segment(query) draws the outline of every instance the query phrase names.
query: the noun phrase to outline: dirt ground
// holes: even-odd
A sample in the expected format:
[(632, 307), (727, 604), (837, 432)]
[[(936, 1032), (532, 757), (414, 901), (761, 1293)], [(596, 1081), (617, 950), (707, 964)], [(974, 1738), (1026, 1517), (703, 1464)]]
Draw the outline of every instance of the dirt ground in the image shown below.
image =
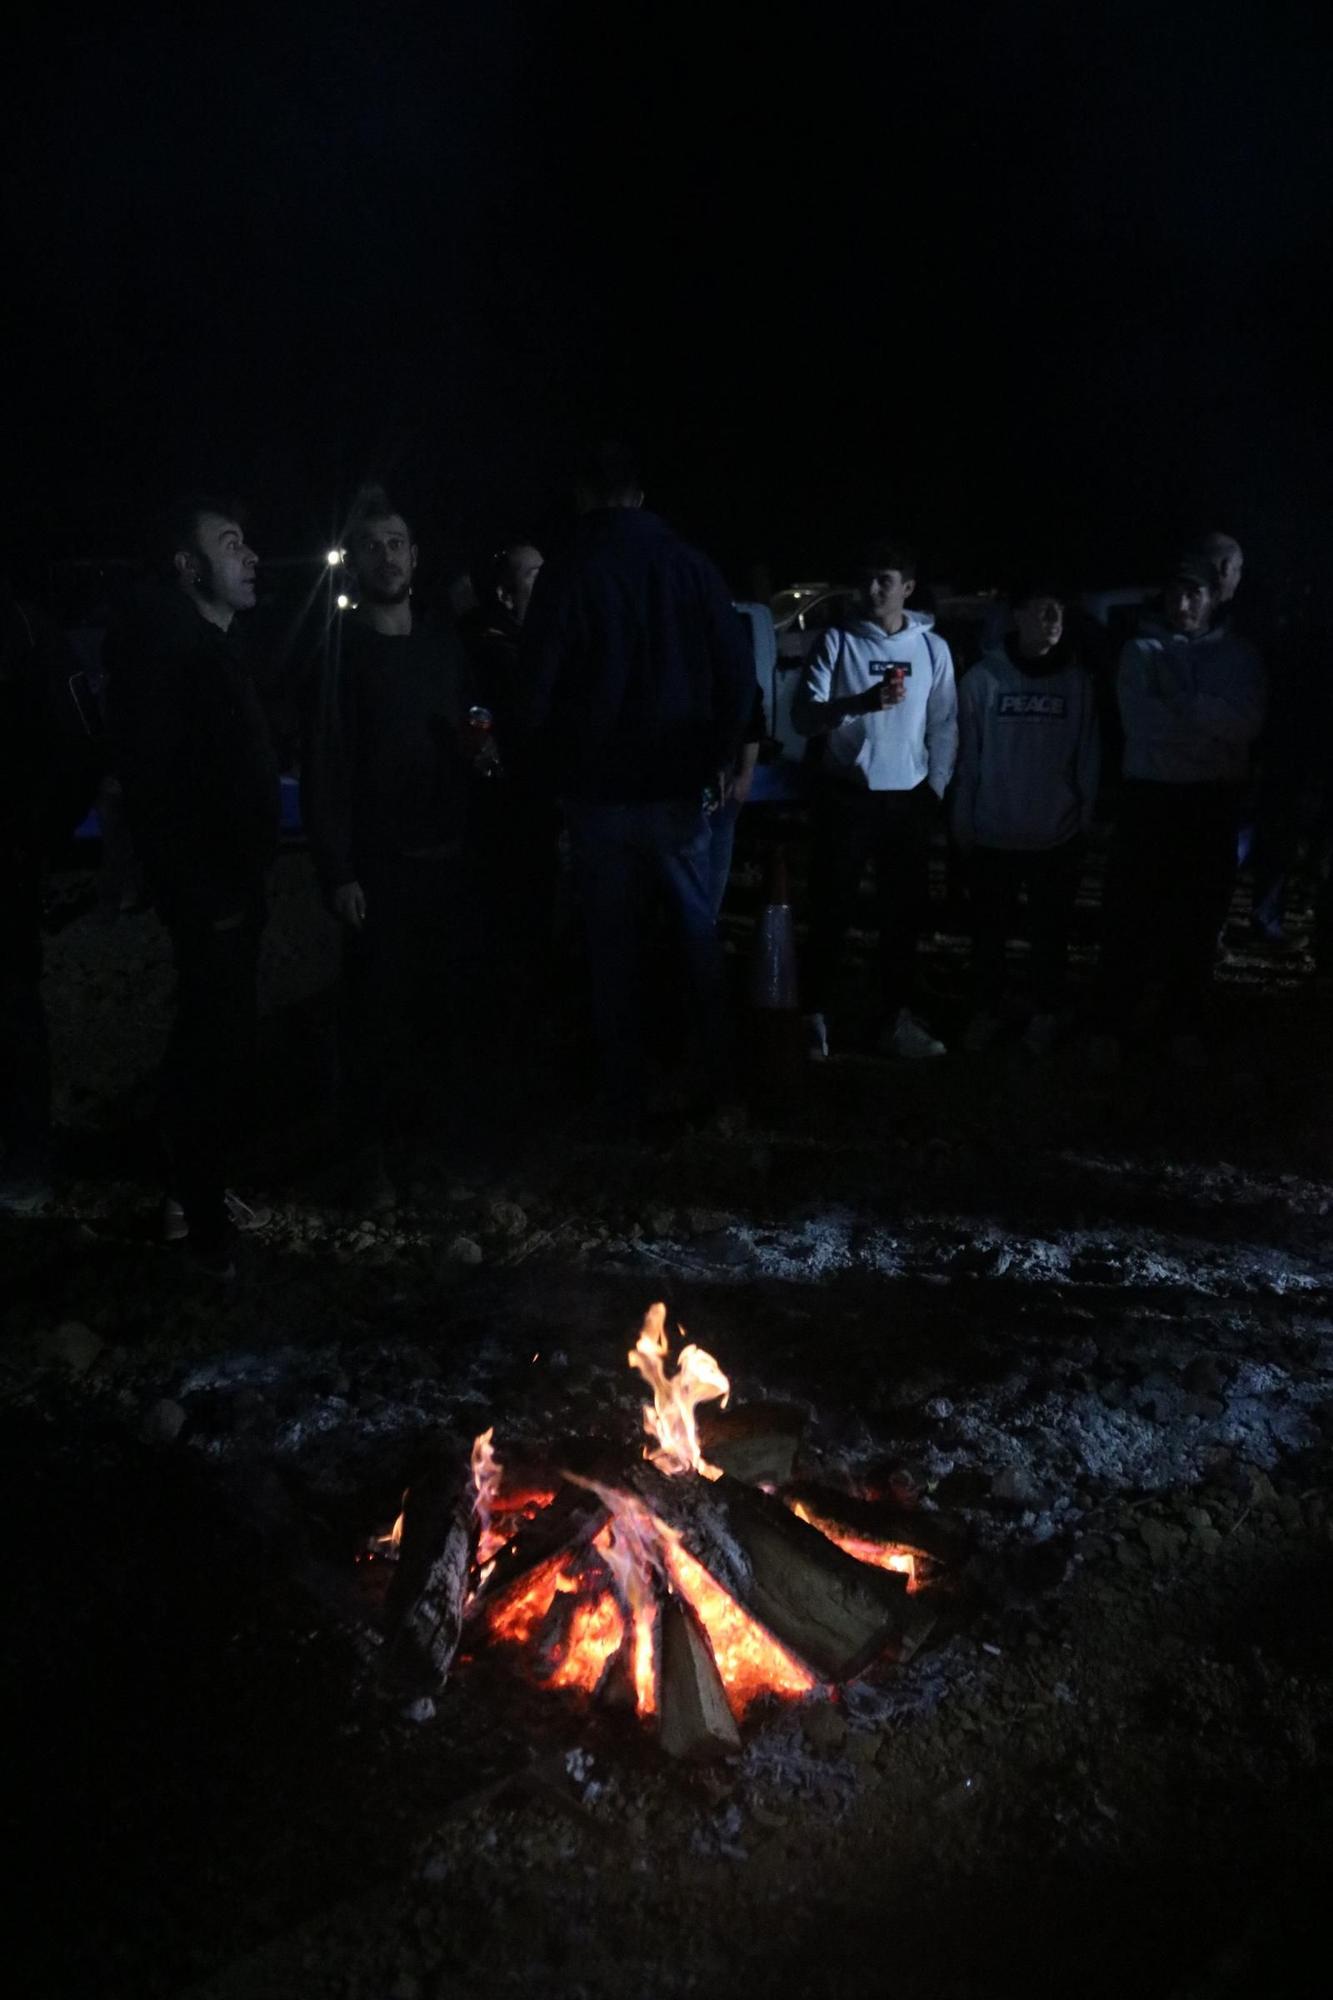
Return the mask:
[[(9, 1963), (23, 1995), (250, 2000), (432, 2000), (474, 1992), (635, 2000), (707, 1991), (977, 2000), (993, 1995), (1281, 1996), (1323, 1992), (1321, 1895), (1333, 1818), (1333, 1270), (1329, 1004), (1299, 957), (1275, 966), (1233, 942), (1221, 970), (1218, 1064), (1197, 1076), (1144, 1057), (1100, 1078), (1077, 1041), (1036, 1065), (1010, 1044), (914, 1069), (874, 1059), (852, 1005), (838, 1056), (782, 1111), (636, 1153), (589, 1138), (560, 1038), (474, 1063), (429, 1102), (399, 1162), (400, 1208), (376, 1219), (332, 1207), (323, 1174), (333, 938), (298, 853), (282, 860), (266, 957), (265, 1127), (253, 1161), (277, 1207), (231, 1290), (207, 1288), (155, 1241), (150, 1089), (170, 992), (164, 939), (151, 915), (111, 919), (79, 874), (56, 883), (48, 977), (67, 1151), (57, 1211), (0, 1229), (4, 1270), (0, 1469), (13, 1550), (7, 1632)], [(640, 1386), (623, 1361), (645, 1307), (659, 1296), (728, 1370), (740, 1401), (778, 1396), (808, 1409), (802, 1473), (850, 1494), (904, 1493), (963, 1538), (931, 1642), (908, 1666), (746, 1716), (740, 1758), (698, 1771), (668, 1765), (643, 1727), (536, 1686), (497, 1650), (462, 1663), (428, 1715), (406, 1709), (357, 1635), (358, 1548), (392, 1518), (402, 1487), (444, 1447), (495, 1423), (497, 1450), (579, 1433), (632, 1438)], [(927, 957), (928, 1004), (947, 1032), (961, 1018), (961, 941), (943, 927)], [(743, 868), (729, 933), (742, 954), (755, 880)]]

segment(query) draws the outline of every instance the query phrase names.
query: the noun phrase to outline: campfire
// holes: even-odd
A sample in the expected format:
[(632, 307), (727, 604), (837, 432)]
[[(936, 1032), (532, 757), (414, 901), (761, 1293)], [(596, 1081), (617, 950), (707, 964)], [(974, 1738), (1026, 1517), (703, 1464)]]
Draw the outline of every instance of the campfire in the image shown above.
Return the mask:
[(506, 1465), (489, 1429), (475, 1440), (467, 1463), (437, 1470), (405, 1494), (403, 1511), (379, 1547), (397, 1563), (385, 1605), (390, 1661), (439, 1689), (459, 1659), (498, 1646), (540, 1683), (638, 1714), (672, 1756), (699, 1760), (739, 1749), (738, 1724), (759, 1697), (791, 1699), (830, 1689), (882, 1661), (903, 1662), (932, 1622), (919, 1596), (921, 1552), (847, 1526), (792, 1483), (804, 1414), (786, 1405), (756, 1404), (730, 1410), (731, 1384), (714, 1357), (692, 1343), (681, 1346), (672, 1368), (665, 1306), (652, 1305), (627, 1362), (647, 1384), (642, 1455), (570, 1449), (538, 1479)]

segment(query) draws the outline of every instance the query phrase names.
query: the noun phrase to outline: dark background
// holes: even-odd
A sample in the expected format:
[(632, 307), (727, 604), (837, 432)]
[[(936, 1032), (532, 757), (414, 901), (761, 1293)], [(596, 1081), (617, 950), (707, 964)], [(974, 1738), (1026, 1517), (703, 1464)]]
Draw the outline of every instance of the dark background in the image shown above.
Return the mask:
[(1089, 584), (1141, 580), (1182, 533), (1224, 525), (1268, 568), (1315, 561), (1329, 517), (1330, 321), (1322, 298), (1333, 220), (1329, 10), (1295, 5), (807, 5), (781, 30), (778, 10), (521, 6), (502, 0), (417, 11), (332, 1), (319, 9), (177, 10), (164, 18), (48, 17), (11, 42), (3, 150), (7, 280), (6, 513), (10, 549), (108, 555), (129, 547), (143, 505), (180, 482), (245, 493), (261, 554), (321, 547), (359, 476), (399, 477), (448, 555), (548, 518), (559, 470), (579, 433), (622, 431), (641, 443), (654, 501), (738, 576), (762, 560), (778, 581), (827, 572), (864, 521), (900, 523), (919, 539), (929, 575), (985, 585), (1016, 561), (1057, 562)]

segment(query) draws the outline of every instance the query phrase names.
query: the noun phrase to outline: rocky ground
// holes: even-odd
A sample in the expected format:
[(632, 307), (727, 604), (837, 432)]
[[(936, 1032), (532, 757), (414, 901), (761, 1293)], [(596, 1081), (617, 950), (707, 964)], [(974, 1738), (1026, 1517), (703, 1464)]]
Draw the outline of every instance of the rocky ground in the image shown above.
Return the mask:
[[(277, 1211), (229, 1292), (203, 1286), (153, 1240), (152, 1152), (141, 1133), (170, 987), (163, 938), (151, 916), (109, 919), (76, 874), (59, 881), (49, 978), (68, 1152), (58, 1211), (4, 1232), (3, 1467), (13, 1554), (9, 1632), (12, 1941), (24, 1994), (431, 2000), (471, 1991), (653, 1999), (743, 1981), (756, 1993), (964, 1996), (1140, 1992), (1183, 2000), (1323, 1991), (1315, 1954), (1333, 1758), (1333, 1261), (1329, 1011), (1299, 959), (1277, 967), (1232, 948), (1223, 967), (1220, 1063), (1201, 1077), (1142, 1061), (1099, 1080), (1076, 1044), (1035, 1066), (1016, 1048), (907, 1071), (846, 1048), (783, 1113), (639, 1154), (594, 1143), (547, 1052), (515, 1051), (516, 1094), (491, 1065), (449, 1088), (400, 1164), (401, 1206), (381, 1219), (335, 1209), (322, 1176), (318, 1120), (334, 948), (298, 854), (279, 869), (267, 956), (266, 1132), (257, 1154)], [(498, 1449), (585, 1430), (628, 1440), (639, 1418), (625, 1351), (648, 1302), (660, 1296), (724, 1363), (741, 1398), (782, 1397), (808, 1409), (803, 1471), (846, 1492), (904, 1494), (966, 1537), (932, 1643), (905, 1669), (878, 1669), (836, 1696), (750, 1714), (739, 1760), (701, 1773), (666, 1766), (643, 1731), (522, 1682), (501, 1659), (478, 1656), (425, 1715), (386, 1693), (339, 1594), (363, 1587), (354, 1555), (431, 1453), (494, 1422)], [(947, 1028), (959, 1013), (959, 942), (944, 933), (930, 955), (931, 1000)]]

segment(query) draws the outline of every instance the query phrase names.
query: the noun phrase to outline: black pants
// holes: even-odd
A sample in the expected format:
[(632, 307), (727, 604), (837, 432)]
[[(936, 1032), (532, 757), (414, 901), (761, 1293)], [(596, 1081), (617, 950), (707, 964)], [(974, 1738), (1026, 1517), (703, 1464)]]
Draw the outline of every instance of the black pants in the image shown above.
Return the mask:
[(880, 988), (884, 1007), (891, 1017), (912, 1001), (917, 940), (928, 893), (929, 814), (932, 795), (926, 782), (911, 791), (873, 792), (833, 779), (821, 785), (815, 799), (810, 884), (810, 917), (805, 986), (806, 1011), (827, 1012), (847, 931), (852, 923), (866, 861), (873, 861)]
[(1106, 882), (1103, 999), (1104, 1023), (1111, 1032), (1124, 1033), (1149, 987), (1160, 989), (1158, 1024), (1163, 1033), (1197, 1032), (1206, 1018), (1218, 937), (1228, 913), (1236, 877), (1236, 834), (1240, 797), (1233, 787), (1129, 780), (1124, 783)]
[(364, 862), (358, 873), (367, 904), (363, 929), (344, 936), (341, 1053), (343, 1110), (346, 1138), (355, 1149), (384, 1144), (415, 1085), (428, 1080), (428, 1051), (442, 1052), (457, 1015), (456, 980), (464, 904), (462, 865), (459, 856), (399, 857)]
[(1055, 1012), (1064, 1003), (1070, 926), (1082, 872), (1084, 843), (1079, 837), (1052, 849), (1033, 852), (976, 847), (968, 858), (973, 937), (973, 971), (976, 1006), (988, 1012), (998, 1011), (1006, 985), (1006, 945), (1015, 928), (1021, 891), (1026, 889), (1028, 924), (1031, 947), (1031, 996), (1038, 1012)]
[(175, 1011), (164, 1065), (162, 1123), (169, 1161), (169, 1178), (189, 1222), (192, 1241), (204, 1248), (216, 1243), (226, 1230), (225, 1193), (230, 1149), (252, 1113), (256, 1065), (258, 952), (265, 914), (261, 893), (254, 892), (239, 922), (219, 931), (208, 920), (166, 918), (174, 954), (176, 973)]
[(14, 1173), (44, 1172), (48, 1162), (51, 1108), (51, 1069), (47, 1026), (41, 993), (43, 961), (41, 868), (35, 856), (27, 853), (0, 855), (0, 1140), (4, 1144), (7, 1170)]

